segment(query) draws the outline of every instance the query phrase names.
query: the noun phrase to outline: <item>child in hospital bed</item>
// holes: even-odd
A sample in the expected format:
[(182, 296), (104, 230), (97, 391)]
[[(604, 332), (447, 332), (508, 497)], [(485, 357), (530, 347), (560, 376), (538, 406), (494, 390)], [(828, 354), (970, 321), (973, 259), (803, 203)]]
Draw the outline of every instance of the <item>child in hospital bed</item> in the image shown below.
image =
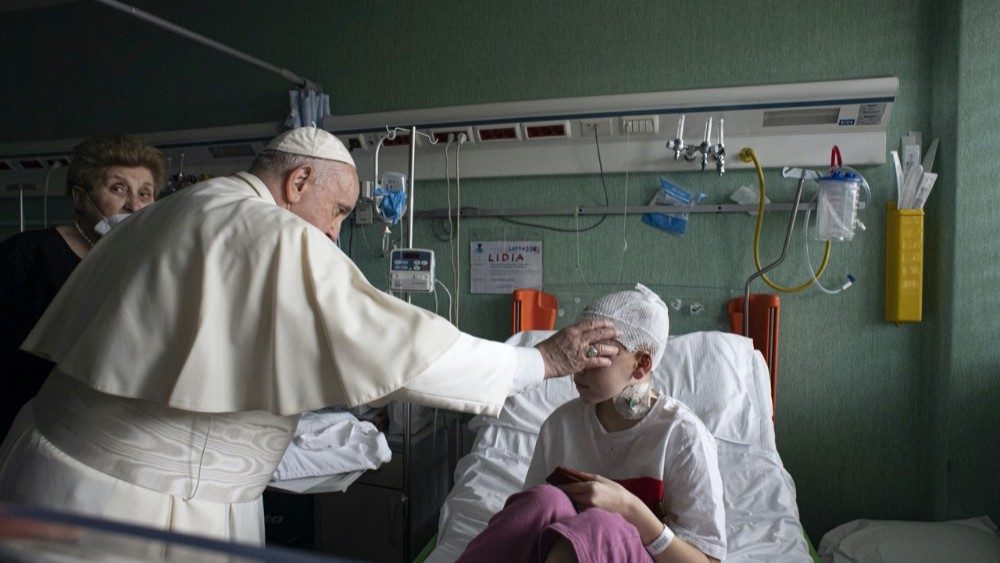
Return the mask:
[(714, 439), (696, 415), (681, 403), (651, 388), (652, 372), (663, 355), (669, 328), (668, 311), (661, 298), (640, 283), (635, 289), (601, 297), (581, 312), (580, 319), (611, 319), (621, 336), (608, 343), (620, 348), (610, 366), (581, 372), (572, 376), (580, 397), (557, 408), (542, 425), (523, 491), (511, 496), (482, 532), (469, 545), (458, 561), (640, 561), (675, 562), (720, 560), (726, 557), (725, 515), (723, 505), (723, 488), (718, 466)]

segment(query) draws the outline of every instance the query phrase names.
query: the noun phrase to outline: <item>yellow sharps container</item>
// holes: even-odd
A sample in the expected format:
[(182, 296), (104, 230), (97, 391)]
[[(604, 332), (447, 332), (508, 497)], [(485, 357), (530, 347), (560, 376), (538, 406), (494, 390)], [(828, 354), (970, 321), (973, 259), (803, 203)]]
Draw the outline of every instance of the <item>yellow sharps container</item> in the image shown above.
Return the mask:
[(922, 320), (923, 263), (924, 239), (924, 211), (920, 209), (896, 209), (896, 202), (888, 202), (887, 207), (886, 238), (886, 268), (885, 321), (900, 324), (906, 322), (918, 322)]

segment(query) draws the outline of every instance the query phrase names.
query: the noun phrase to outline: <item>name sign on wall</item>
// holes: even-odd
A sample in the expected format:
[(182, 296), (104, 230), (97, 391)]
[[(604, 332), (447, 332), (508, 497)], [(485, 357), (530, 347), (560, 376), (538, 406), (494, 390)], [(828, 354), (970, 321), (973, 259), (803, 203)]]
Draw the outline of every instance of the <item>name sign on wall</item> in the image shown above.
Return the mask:
[(542, 241), (472, 241), (470, 246), (471, 282), (471, 293), (498, 294), (510, 294), (514, 289), (525, 288), (542, 289)]

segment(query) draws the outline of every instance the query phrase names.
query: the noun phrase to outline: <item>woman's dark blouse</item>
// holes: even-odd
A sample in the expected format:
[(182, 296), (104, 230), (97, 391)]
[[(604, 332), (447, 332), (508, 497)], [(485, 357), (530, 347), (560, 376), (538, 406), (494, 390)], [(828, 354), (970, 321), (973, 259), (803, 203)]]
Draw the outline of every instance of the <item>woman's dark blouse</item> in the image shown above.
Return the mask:
[(38, 391), (54, 364), (22, 351), (20, 346), (80, 261), (54, 227), (19, 234), (0, 242), (0, 338), (0, 441), (5, 436), (18, 412)]

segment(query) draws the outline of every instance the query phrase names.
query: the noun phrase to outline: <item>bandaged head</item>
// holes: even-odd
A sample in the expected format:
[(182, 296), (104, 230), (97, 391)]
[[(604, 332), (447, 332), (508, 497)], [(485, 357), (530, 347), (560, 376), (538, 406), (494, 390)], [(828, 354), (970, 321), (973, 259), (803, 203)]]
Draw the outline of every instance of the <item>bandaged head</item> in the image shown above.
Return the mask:
[(284, 132), (267, 144), (266, 150), (272, 150), (292, 154), (309, 157), (342, 162), (356, 168), (354, 161), (345, 145), (334, 135), (322, 129), (315, 127), (301, 127)]
[(645, 351), (651, 355), (653, 369), (657, 366), (663, 355), (669, 332), (669, 321), (668, 308), (658, 295), (643, 285), (638, 283), (634, 289), (610, 294), (597, 299), (585, 308), (578, 316), (578, 321), (606, 319), (611, 321), (619, 333), (617, 340), (628, 352)]

